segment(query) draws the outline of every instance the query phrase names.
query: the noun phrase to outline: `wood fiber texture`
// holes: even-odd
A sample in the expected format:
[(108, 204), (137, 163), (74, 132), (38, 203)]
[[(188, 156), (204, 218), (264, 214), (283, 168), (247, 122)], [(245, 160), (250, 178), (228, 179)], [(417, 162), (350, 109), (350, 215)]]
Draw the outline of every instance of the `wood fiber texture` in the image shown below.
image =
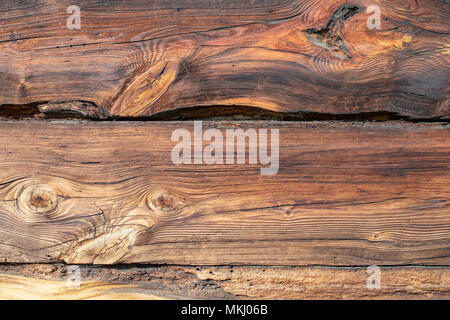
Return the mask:
[[(450, 3), (446, 0), (127, 0), (0, 0), (0, 299), (450, 299), (450, 122), (449, 90), (450, 70)], [(195, 137), (192, 120), (204, 120), (203, 129), (219, 129), (225, 138), (227, 129), (279, 130), (279, 169), (276, 175), (261, 175), (262, 164), (237, 164), (175, 164), (170, 156), (175, 145), (170, 136), (178, 129), (186, 129)], [(381, 288), (371, 291), (367, 285), (367, 265), (380, 266)], [(68, 29), (69, 5), (80, 7), (81, 28)], [(81, 287), (68, 287), (69, 268), (79, 264)], [(380, 13), (380, 28), (368, 28), (375, 7)], [(235, 152), (226, 150), (224, 156), (236, 156), (240, 145), (249, 153), (251, 147), (238, 139)], [(226, 121), (228, 120), (285, 120), (281, 121)]]
[(450, 261), (450, 195), (449, 174), (450, 132), (448, 124), (366, 123), (310, 122), (306, 123), (248, 122), (203, 122), (204, 129), (253, 128), (279, 129), (279, 170), (277, 175), (265, 176), (260, 174), (260, 165), (203, 164), (175, 165), (171, 160), (171, 133), (182, 127), (193, 132), (193, 122), (93, 122), (63, 121), (49, 122), (31, 121), (2, 121), (0, 126), (0, 256), (3, 262), (62, 262), (80, 264), (148, 263), (155, 264), (208, 265), (371, 265), (448, 265)]
[[(145, 116), (186, 107), (228, 105), (251, 106), (284, 113), (311, 112), (338, 114), (354, 114), (372, 112), (388, 112), (414, 118), (448, 118), (450, 113), (449, 100), (450, 6), (447, 0), (402, 0), (394, 1), (364, 0), (260, 0), (256, 1), (212, 0), (99, 1), (3, 0), (0, 4), (0, 111), (15, 105), (31, 105), (56, 101), (83, 101), (92, 103), (97, 108), (96, 117)], [(78, 5), (81, 10), (81, 29), (68, 29), (66, 22), (70, 15), (66, 12), (68, 5)], [(368, 6), (380, 7), (381, 25), (380, 30), (368, 28), (367, 21), (370, 17)]]
[(380, 267), (380, 289), (368, 289), (366, 281), (368, 276), (365, 268), (283, 267), (208, 267), (162, 266), (157, 267), (133, 266), (126, 268), (80, 266), (80, 286), (69, 283), (72, 274), (66, 265), (36, 265), (32, 264), (23, 266), (0, 265), (0, 299), (449, 299), (450, 289), (450, 269), (443, 267)]

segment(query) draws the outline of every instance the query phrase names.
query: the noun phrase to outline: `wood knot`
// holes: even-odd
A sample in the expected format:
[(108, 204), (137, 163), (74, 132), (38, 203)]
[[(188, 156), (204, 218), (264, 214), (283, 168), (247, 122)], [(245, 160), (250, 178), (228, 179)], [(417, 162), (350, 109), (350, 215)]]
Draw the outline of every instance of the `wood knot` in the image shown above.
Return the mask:
[(172, 212), (177, 211), (178, 208), (180, 204), (180, 201), (174, 195), (167, 193), (161, 193), (157, 192), (150, 194), (147, 198), (147, 205), (149, 209), (155, 212)]
[(382, 240), (380, 238), (380, 234), (376, 232), (371, 235), (371, 239), (369, 240), (374, 241), (378, 241)]
[(48, 215), (54, 211), (58, 205), (58, 195), (51, 187), (47, 186), (31, 186), (24, 189), (20, 194), (17, 199), (18, 205), (21, 210), (26, 213), (37, 214), (44, 214)]

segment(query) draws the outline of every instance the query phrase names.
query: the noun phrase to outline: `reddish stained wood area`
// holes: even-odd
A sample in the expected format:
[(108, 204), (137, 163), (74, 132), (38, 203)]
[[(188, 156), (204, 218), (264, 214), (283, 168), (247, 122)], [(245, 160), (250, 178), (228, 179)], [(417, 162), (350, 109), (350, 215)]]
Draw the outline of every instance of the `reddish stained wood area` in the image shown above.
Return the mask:
[[(70, 1), (81, 8), (81, 30), (69, 30), (66, 26), (68, 2), (41, 0), (5, 0), (0, 3), (0, 110), (9, 106), (60, 101), (90, 101), (99, 108), (98, 114), (106, 116), (146, 116), (165, 111), (197, 106), (232, 105), (252, 106), (280, 112), (315, 112), (341, 114), (385, 111), (416, 118), (449, 117), (449, 60), (450, 5), (444, 0), (404, 0), (394, 1), (364, 0), (310, 0), (208, 1), (202, 0), (156, 1)], [(370, 30), (367, 26), (368, 14), (365, 10), (371, 5), (378, 5), (381, 13), (381, 30)]]

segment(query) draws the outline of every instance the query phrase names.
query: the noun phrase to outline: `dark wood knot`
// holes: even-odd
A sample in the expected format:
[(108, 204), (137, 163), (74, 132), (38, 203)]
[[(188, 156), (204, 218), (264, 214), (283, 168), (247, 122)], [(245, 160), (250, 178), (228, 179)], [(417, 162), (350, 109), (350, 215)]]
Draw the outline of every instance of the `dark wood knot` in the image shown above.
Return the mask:
[(156, 192), (148, 195), (147, 200), (146, 198), (148, 208), (155, 212), (161, 212), (165, 213), (177, 211), (179, 207), (180, 203), (177, 197), (169, 193), (164, 193)]
[(26, 213), (37, 214), (49, 214), (57, 208), (58, 204), (58, 195), (51, 187), (47, 186), (31, 186), (24, 189), (20, 194), (17, 199), (18, 205), (21, 210)]

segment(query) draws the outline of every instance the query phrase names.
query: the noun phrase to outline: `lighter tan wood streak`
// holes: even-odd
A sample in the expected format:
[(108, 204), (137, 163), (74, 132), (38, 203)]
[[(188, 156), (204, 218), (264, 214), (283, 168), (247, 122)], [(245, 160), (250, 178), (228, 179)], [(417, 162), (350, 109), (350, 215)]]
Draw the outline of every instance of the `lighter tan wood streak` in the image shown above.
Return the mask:
[(380, 289), (370, 289), (366, 286), (369, 275), (366, 268), (290, 267), (263, 267), (259, 266), (245, 267), (198, 267), (174, 266), (114, 268), (80, 266), (81, 286), (68, 286), (67, 265), (30, 265), (0, 266), (0, 299), (7, 299), (192, 299), (351, 299), (450, 299), (450, 270), (445, 267), (393, 267), (380, 267)]
[(161, 300), (166, 298), (154, 295), (148, 292), (144, 293), (138, 292), (138, 285), (115, 284), (111, 282), (91, 281), (81, 283), (79, 288), (69, 287), (66, 281), (58, 281), (35, 279), (12, 275), (0, 274), (0, 300), (123, 300)]

